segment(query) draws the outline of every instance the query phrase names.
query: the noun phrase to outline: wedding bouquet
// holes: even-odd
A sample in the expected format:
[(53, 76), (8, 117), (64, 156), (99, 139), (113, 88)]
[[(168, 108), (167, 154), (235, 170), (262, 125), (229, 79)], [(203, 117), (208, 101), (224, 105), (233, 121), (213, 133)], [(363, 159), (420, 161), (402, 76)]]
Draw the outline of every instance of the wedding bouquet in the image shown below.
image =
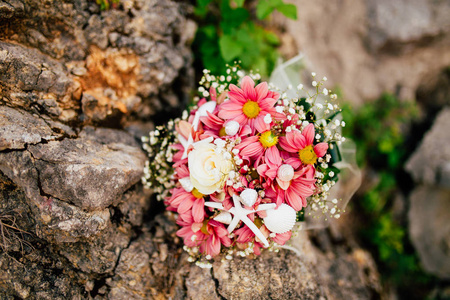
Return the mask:
[(340, 128), (346, 125), (339, 117), (340, 108), (336, 102), (337, 96), (325, 87), (326, 78), (316, 80), (316, 74), (312, 73), (312, 89), (306, 89), (300, 83), (297, 87), (288, 86), (283, 90), (265, 82), (260, 82), (260, 75), (253, 73), (246, 75), (236, 66), (227, 68), (227, 75), (215, 76), (205, 69), (198, 91), (201, 97), (196, 97), (190, 109), (183, 112), (182, 117), (168, 122), (167, 126), (160, 126), (142, 140), (150, 158), (145, 169), (144, 183), (158, 194), (157, 198), (164, 201), (168, 211), (176, 213), (176, 222), (181, 227), (176, 234), (184, 240), (184, 248), (190, 255), (189, 259), (200, 264), (222, 253), (229, 260), (235, 255), (246, 256), (260, 254), (263, 248), (273, 249), (285, 244), (291, 237), (294, 225), (305, 217), (305, 212), (315, 218), (339, 218), (342, 209), (338, 206), (339, 199), (329, 197), (330, 191), (337, 182), (340, 169), (336, 167), (340, 159), (339, 146), (345, 139), (340, 133)]

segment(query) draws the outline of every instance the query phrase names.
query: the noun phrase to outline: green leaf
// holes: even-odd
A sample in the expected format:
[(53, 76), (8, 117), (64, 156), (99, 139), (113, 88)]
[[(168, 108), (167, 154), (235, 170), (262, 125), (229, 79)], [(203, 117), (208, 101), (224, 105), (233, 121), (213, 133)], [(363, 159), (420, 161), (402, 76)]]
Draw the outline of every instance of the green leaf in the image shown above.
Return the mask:
[(213, 1), (211, 0), (199, 0), (197, 1), (197, 5), (194, 9), (194, 14), (201, 17), (205, 17), (208, 11), (208, 5)]
[(288, 18), (295, 20), (297, 20), (297, 9), (295, 5), (293, 4), (284, 4), (283, 2), (283, 4), (276, 7), (277, 10), (281, 13)]
[(280, 44), (280, 41), (277, 35), (272, 32), (268, 31), (267, 31), (265, 35), (265, 37), (269, 44), (276, 46)]
[(238, 42), (231, 37), (233, 36), (227, 35), (223, 35), (223, 36), (219, 38), (219, 46), (221, 54), (225, 61), (230, 61), (238, 56), (242, 53), (243, 49), (242, 45)]
[(246, 0), (234, 0), (234, 1), (238, 7), (242, 7), (245, 1)]
[(257, 5), (256, 10), (256, 15), (258, 19), (263, 20), (273, 12), (274, 8), (269, 1), (264, 0), (260, 0)]

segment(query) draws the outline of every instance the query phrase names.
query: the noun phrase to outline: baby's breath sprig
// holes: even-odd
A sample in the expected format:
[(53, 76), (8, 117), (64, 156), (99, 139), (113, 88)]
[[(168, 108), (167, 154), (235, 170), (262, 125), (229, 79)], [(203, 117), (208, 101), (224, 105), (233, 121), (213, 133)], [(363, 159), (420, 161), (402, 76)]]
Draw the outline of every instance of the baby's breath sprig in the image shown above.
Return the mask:
[(144, 170), (144, 175), (142, 178), (143, 185), (147, 188), (152, 188), (157, 195), (157, 200), (163, 200), (168, 194), (170, 190), (175, 186), (176, 182), (174, 176), (174, 170), (172, 167), (172, 159), (177, 150), (171, 147), (174, 143), (176, 139), (174, 129), (175, 121), (169, 121), (167, 126), (157, 126), (155, 130), (150, 132), (148, 137), (142, 137), (143, 147), (147, 152), (149, 159), (146, 163)]

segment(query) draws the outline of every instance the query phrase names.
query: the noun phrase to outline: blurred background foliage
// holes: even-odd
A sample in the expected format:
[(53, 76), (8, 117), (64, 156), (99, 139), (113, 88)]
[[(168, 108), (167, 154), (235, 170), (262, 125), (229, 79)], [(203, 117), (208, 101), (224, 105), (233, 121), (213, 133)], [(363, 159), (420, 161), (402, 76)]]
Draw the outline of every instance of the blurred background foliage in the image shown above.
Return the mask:
[(434, 278), (423, 271), (420, 266), (418, 257), (412, 245), (407, 232), (406, 216), (396, 206), (396, 198), (407, 196), (413, 183), (410, 177), (403, 168), (414, 148), (408, 141), (412, 125), (419, 120), (419, 109), (413, 101), (401, 101), (391, 94), (385, 94), (375, 101), (366, 103), (357, 109), (353, 109), (348, 103), (343, 109), (343, 118), (347, 123), (343, 133), (357, 144), (357, 161), (359, 166), (366, 171), (365, 180), (373, 183), (368, 186), (363, 185), (360, 191), (352, 201), (353, 211), (359, 221), (358, 233), (362, 241), (372, 252), (378, 262), (378, 267), (384, 281), (396, 286), (403, 299), (423, 299), (429, 290), (426, 288), (433, 282)]
[(292, 19), (297, 19), (297, 11), (295, 5), (285, 3), (281, 0), (261, 0), (257, 1), (231, 0), (198, 0), (194, 11), (198, 26), (193, 46), (196, 68), (200, 69), (207, 68), (214, 74), (224, 74), (226, 69), (225, 65), (240, 59), (243, 69), (258, 71), (261, 75), (266, 76), (272, 71), (279, 56), (277, 48), (280, 44), (280, 40), (275, 33), (267, 29), (262, 25), (261, 21), (269, 17), (275, 10)]

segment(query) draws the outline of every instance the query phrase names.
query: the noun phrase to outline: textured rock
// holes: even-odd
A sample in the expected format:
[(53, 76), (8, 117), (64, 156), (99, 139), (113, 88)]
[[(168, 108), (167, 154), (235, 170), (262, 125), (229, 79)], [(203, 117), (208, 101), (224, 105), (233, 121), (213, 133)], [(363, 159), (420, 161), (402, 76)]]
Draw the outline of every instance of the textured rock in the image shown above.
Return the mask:
[(409, 230), (412, 241), (419, 254), (421, 262), (425, 270), (443, 279), (450, 279), (450, 225), (449, 221), (450, 217), (450, 190), (446, 189), (437, 189), (433, 187), (422, 186), (415, 189), (410, 198), (410, 209), (408, 214), (409, 222)]
[[(155, 110), (143, 109), (148, 105), (174, 109), (161, 93), (166, 91), (181, 72), (187, 72), (186, 66), (190, 64), (190, 52), (187, 46), (193, 38), (196, 26), (193, 22), (186, 19), (182, 13), (187, 7), (171, 1), (124, 1), (119, 8), (100, 12), (97, 3), (86, 0), (57, 1), (15, 0), (0, 7), (0, 97), (11, 106), (17, 106), (47, 114), (62, 121), (79, 122), (108, 125), (122, 121), (124, 117), (136, 113), (148, 117), (155, 114)], [(186, 84), (192, 83), (192, 79), (179, 81), (183, 84), (178, 90), (185, 90)], [(84, 114), (79, 115), (80, 108)]]
[(449, 174), (450, 154), (450, 108), (444, 108), (439, 114), (435, 120), (432, 128), (426, 134), (419, 147), (410, 158), (406, 164), (406, 168), (412, 175), (415, 181), (430, 185), (438, 185), (449, 186), (450, 180)]
[(120, 196), (133, 185), (140, 181), (146, 157), (140, 149), (120, 143), (101, 144), (91, 139), (82, 138), (76, 139), (66, 139), (62, 141), (30, 146), (29, 150), (36, 162), (36, 167), (39, 173), (42, 191), (46, 194), (85, 209), (101, 209), (109, 206), (118, 200)]
[(320, 77), (327, 76), (329, 87), (339, 86), (345, 98), (355, 103), (361, 103), (365, 100), (378, 98), (383, 92), (390, 92), (404, 99), (414, 99), (417, 88), (426, 80), (436, 76), (450, 64), (450, 21), (449, 14), (450, 6), (447, 1), (419, 0), (386, 0), (378, 1), (360, 0), (356, 1), (348, 0), (333, 2), (322, 0), (313, 2), (304, 0), (290, 0), (297, 6), (298, 20), (294, 21), (279, 17), (274, 23), (283, 26), (294, 41), (289, 43), (294, 49), (283, 50), (291, 57), (300, 51), (306, 55), (306, 66), (308, 70), (316, 72)]
[[(29, 200), (29, 204), (39, 225), (36, 230), (36, 234), (44, 239), (58, 244), (79, 241), (84, 238), (89, 238), (99, 234), (110, 225), (110, 213), (107, 207), (112, 205), (116, 206), (122, 203), (119, 210), (130, 220), (131, 226), (140, 224), (143, 214), (142, 209), (148, 204), (143, 192), (134, 188), (127, 192), (133, 185), (140, 181), (145, 157), (134, 139), (125, 132), (111, 129), (97, 129), (86, 127), (77, 139), (65, 139), (61, 141), (52, 141), (46, 144), (30, 145), (27, 150), (0, 153), (0, 169), (18, 185), (22, 187)], [(130, 143), (127, 146), (121, 142)]]
[(45, 141), (51, 141), (67, 135), (74, 136), (73, 130), (63, 124), (42, 118), (19, 109), (15, 109), (5, 106), (0, 106), (0, 150), (11, 149), (23, 149), (30, 144), (36, 144)]

